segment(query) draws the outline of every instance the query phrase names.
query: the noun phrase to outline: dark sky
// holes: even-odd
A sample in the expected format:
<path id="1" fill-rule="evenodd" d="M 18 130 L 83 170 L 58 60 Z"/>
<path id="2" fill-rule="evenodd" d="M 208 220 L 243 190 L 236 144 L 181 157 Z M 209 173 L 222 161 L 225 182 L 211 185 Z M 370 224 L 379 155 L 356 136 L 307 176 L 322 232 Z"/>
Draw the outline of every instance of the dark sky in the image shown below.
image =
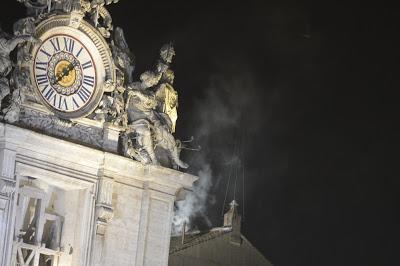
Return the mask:
<path id="1" fill-rule="evenodd" d="M 183 158 L 192 164 L 191 172 L 196 173 L 199 161 L 209 163 L 213 171 L 213 183 L 208 204 L 208 216 L 215 227 L 221 224 L 220 214 L 230 167 L 228 162 L 235 153 L 234 148 L 236 142 L 245 170 L 245 211 L 243 234 L 276 266 L 365 265 L 400 265 L 397 252 L 400 235 L 394 230 L 399 224 L 399 199 L 398 150 L 394 144 L 398 134 L 398 101 L 393 92 L 399 88 L 399 42 L 400 26 L 397 9 L 378 3 L 369 6 L 365 1 L 338 3 L 327 1 L 317 3 L 294 1 L 133 1 L 124 0 L 110 8 L 115 25 L 124 28 L 128 42 L 137 59 L 135 77 L 153 66 L 163 43 L 173 40 L 177 54 L 172 68 L 175 72 L 175 83 L 180 99 L 177 137 L 184 139 L 194 136 L 196 145 L 202 145 L 201 153 L 183 151 Z M 11 9 L 3 8 L 1 21 L 6 29 L 10 29 L 12 21 L 24 15 L 24 7 L 12 0 L 6 0 Z M 238 185 L 238 197 L 242 196 L 242 187 Z M 198 227 L 205 226 L 200 218 Z"/>

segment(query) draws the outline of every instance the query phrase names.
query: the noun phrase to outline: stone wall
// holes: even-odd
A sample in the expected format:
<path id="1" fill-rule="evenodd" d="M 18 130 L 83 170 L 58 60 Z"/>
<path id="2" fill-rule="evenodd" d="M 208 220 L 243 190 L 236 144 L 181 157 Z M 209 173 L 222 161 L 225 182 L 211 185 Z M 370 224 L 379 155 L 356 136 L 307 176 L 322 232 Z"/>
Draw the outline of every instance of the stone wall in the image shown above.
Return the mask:
<path id="1" fill-rule="evenodd" d="M 13 265 L 18 261 L 31 259 L 34 265 L 39 265 L 42 260 L 51 259 L 54 265 L 167 265 L 173 204 L 179 191 L 190 190 L 196 177 L 170 169 L 157 166 L 146 166 L 124 157 L 80 145 L 7 124 L 0 124 L 0 252 L 0 266 Z M 26 197 L 24 203 L 16 199 Z"/>

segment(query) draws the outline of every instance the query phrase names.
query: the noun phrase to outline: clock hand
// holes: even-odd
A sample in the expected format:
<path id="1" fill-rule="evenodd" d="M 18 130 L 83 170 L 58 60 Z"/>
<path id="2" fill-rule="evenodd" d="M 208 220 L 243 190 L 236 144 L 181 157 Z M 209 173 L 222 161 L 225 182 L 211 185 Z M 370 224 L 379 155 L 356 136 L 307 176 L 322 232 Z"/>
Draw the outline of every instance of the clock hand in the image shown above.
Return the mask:
<path id="1" fill-rule="evenodd" d="M 61 72 L 57 75 L 56 76 L 56 80 L 55 78 L 52 84 L 53 85 L 60 81 L 60 79 L 61 81 L 63 77 L 69 74 L 68 68 L 70 67 L 69 66 L 65 67 L 64 67 Z"/>
<path id="2" fill-rule="evenodd" d="M 71 62 L 68 66 L 63 68 L 59 75 L 57 75 L 57 77 L 52 84 L 53 85 L 60 81 L 63 77 L 68 76 L 71 71 L 73 70 L 76 65 L 72 63 Z"/>

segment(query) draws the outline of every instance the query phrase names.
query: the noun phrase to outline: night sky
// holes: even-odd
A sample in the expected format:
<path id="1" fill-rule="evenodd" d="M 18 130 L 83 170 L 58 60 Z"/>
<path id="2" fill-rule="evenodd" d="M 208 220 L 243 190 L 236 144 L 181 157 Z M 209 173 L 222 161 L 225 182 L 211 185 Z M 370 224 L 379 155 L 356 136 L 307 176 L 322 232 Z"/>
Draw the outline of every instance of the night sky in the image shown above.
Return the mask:
<path id="1" fill-rule="evenodd" d="M 136 56 L 135 79 L 145 70 L 152 69 L 158 58 L 158 50 L 166 42 L 173 41 L 177 55 L 171 69 L 175 70 L 175 85 L 180 97 L 177 137 L 181 139 L 195 138 L 192 146 L 201 145 L 201 152 L 183 151 L 182 158 L 193 166 L 187 171 L 194 174 L 206 164 L 210 164 L 213 173 L 212 185 L 207 203 L 207 216 L 214 226 L 221 226 L 221 213 L 227 181 L 235 156 L 239 157 L 245 168 L 245 201 L 243 234 L 276 266 L 365 265 L 400 265 L 398 250 L 399 234 L 393 229 L 399 225 L 398 166 L 399 151 L 394 144 L 398 135 L 397 99 L 392 92 L 399 88 L 399 43 L 400 25 L 397 9 L 377 3 L 369 5 L 364 1 L 340 4 L 328 0 L 314 4 L 297 1 L 177 1 L 133 1 L 123 0 L 118 4 L 109 7 L 115 25 L 123 28 L 131 49 Z M 10 32 L 13 21 L 24 16 L 25 7 L 13 0 L 7 0 L 3 5 L 1 21 L 4 28 Z M 236 193 L 243 212 L 241 177 L 240 173 Z M 207 225 L 206 218 L 200 217 L 196 221 L 197 228 L 204 229 Z M 228 194 L 228 202 L 232 199 L 232 187 Z"/>

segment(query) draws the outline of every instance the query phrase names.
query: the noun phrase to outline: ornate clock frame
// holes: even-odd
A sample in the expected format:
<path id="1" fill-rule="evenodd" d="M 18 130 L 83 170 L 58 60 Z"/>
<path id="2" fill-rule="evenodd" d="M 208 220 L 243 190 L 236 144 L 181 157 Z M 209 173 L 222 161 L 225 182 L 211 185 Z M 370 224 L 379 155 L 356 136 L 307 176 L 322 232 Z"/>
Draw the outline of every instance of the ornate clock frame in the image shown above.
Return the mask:
<path id="1" fill-rule="evenodd" d="M 115 67 L 112 58 L 111 51 L 106 41 L 101 35 L 99 31 L 83 19 L 78 21 L 71 16 L 73 15 L 55 15 L 57 16 L 52 16 L 40 23 L 36 28 L 36 36 L 42 40 L 49 38 L 51 35 L 64 34 L 68 33 L 75 38 L 81 37 L 90 39 L 92 43 L 84 44 L 91 47 L 91 53 L 93 60 L 98 67 L 96 69 L 97 79 L 93 94 L 89 102 L 82 108 L 73 112 L 64 112 L 51 107 L 43 98 L 40 94 L 39 89 L 36 83 L 34 74 L 35 68 L 34 64 L 30 64 L 30 74 L 31 82 L 35 90 L 36 101 L 41 103 L 57 116 L 64 119 L 71 119 L 84 117 L 93 112 L 98 105 L 102 97 L 106 83 L 114 83 L 116 76 Z M 40 45 L 32 45 L 30 50 L 32 55 L 35 55 Z"/>

